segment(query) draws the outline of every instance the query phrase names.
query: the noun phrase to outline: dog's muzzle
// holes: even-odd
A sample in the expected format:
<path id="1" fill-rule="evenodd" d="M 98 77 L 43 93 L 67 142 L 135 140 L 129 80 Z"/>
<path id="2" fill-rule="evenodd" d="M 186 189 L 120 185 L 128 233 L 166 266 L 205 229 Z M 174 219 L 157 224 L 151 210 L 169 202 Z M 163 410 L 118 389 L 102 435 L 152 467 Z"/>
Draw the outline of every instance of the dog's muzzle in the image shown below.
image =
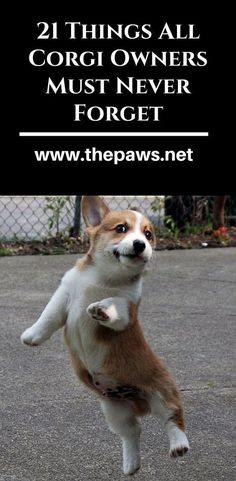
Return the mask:
<path id="1" fill-rule="evenodd" d="M 145 250 L 146 246 L 144 241 L 140 240 L 139 241 L 138 239 L 133 241 L 133 247 L 135 255 L 139 255 Z"/>
<path id="2" fill-rule="evenodd" d="M 142 254 L 145 251 L 146 245 L 144 241 L 137 239 L 133 241 L 133 245 L 127 250 L 119 249 L 119 247 L 115 248 L 113 251 L 113 253 L 117 260 L 120 260 L 120 256 L 125 258 L 141 260 L 144 262 L 148 261 L 146 260 Z"/>

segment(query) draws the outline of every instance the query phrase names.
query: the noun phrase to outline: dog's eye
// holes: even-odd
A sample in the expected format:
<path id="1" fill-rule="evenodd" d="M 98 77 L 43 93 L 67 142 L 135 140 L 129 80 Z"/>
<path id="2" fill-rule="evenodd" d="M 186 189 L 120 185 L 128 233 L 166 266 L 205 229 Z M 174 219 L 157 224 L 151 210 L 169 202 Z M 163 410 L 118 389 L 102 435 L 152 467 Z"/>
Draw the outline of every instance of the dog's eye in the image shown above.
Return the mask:
<path id="1" fill-rule="evenodd" d="M 128 231 L 128 226 L 124 224 L 121 224 L 117 225 L 115 229 L 117 233 L 124 233 Z"/>
<path id="2" fill-rule="evenodd" d="M 153 239 L 153 235 L 152 235 L 151 231 L 147 230 L 146 229 L 144 233 L 145 235 L 148 240 L 152 240 Z"/>

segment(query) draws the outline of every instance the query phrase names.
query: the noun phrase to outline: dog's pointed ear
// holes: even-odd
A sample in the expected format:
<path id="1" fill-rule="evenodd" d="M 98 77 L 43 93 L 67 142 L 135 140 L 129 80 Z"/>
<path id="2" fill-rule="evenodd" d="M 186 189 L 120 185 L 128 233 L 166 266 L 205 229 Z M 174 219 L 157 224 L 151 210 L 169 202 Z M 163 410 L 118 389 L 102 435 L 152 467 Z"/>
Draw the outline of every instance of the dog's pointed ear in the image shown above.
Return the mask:
<path id="1" fill-rule="evenodd" d="M 96 226 L 100 224 L 107 213 L 110 211 L 108 207 L 102 199 L 98 196 L 83 196 L 81 202 L 81 209 L 83 217 L 87 226 Z"/>

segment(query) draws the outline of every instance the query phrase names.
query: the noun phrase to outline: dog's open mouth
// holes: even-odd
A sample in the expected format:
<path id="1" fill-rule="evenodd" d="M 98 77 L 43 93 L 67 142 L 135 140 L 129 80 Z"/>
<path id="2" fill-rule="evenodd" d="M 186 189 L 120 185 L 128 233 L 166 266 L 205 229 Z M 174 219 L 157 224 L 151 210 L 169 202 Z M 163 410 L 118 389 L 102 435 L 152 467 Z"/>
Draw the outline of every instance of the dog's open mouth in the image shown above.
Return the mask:
<path id="1" fill-rule="evenodd" d="M 129 259 L 139 260 L 143 260 L 141 261 L 145 262 L 145 260 L 140 254 L 130 253 L 124 254 L 119 252 L 118 249 L 114 249 L 113 253 L 117 260 L 121 260 L 120 259 L 121 256 Z"/>

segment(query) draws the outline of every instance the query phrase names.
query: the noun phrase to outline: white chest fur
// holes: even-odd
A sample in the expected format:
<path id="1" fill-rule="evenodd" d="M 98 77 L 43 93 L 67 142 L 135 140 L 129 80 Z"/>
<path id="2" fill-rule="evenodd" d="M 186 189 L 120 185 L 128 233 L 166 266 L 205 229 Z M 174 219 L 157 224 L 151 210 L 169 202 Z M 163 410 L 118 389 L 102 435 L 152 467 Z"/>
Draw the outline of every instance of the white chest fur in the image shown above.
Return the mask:
<path id="1" fill-rule="evenodd" d="M 95 372 L 102 372 L 102 367 L 107 351 L 107 346 L 102 343 L 98 343 L 95 337 L 95 330 L 97 325 L 97 321 L 88 316 L 86 310 L 89 305 L 107 298 L 116 297 L 120 297 L 136 303 L 140 297 L 141 293 L 141 281 L 136 281 L 128 285 L 124 285 L 117 287 L 109 287 L 102 283 L 98 276 L 95 268 L 91 266 L 84 271 L 80 272 L 75 268 L 67 272 L 62 281 L 62 285 L 68 293 L 67 318 L 66 324 L 67 326 L 67 337 L 73 350 L 86 367 L 90 373 Z"/>

